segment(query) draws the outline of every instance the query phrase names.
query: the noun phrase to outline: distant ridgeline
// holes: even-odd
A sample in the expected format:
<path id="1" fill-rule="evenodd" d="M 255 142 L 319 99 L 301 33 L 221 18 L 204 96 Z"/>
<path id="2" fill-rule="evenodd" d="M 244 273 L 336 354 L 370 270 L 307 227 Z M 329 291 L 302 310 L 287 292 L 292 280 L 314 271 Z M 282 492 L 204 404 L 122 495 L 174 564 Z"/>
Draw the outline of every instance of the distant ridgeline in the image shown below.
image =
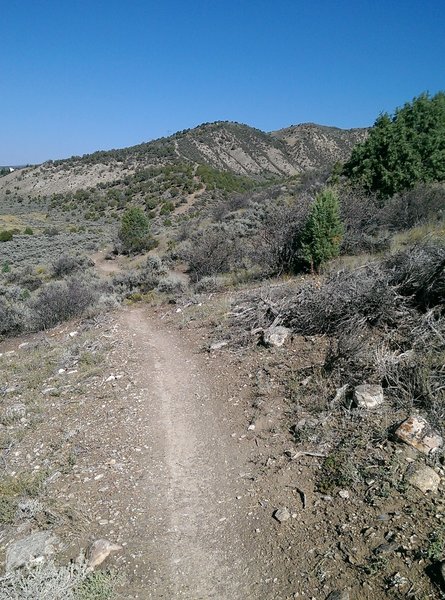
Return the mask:
<path id="1" fill-rule="evenodd" d="M 0 166 L 0 177 L 3 176 L 7 175 L 15 171 L 16 170 L 24 168 L 30 165 L 17 165 L 19 166 L 13 165 L 15 166 Z"/>

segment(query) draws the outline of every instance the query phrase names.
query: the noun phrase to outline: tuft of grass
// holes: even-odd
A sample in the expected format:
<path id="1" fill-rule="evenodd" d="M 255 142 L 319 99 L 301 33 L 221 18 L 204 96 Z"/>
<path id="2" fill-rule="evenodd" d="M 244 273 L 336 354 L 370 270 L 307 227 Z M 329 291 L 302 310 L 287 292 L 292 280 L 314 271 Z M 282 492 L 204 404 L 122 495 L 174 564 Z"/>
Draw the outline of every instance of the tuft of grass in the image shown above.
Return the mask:
<path id="1" fill-rule="evenodd" d="M 345 450 L 336 450 L 326 457 L 324 461 L 317 485 L 318 490 L 323 493 L 334 493 L 337 489 L 347 487 L 357 482 L 358 475 L 351 454 Z"/>
<path id="2" fill-rule="evenodd" d="M 429 559 L 435 562 L 443 560 L 445 551 L 445 528 L 443 527 L 434 531 L 433 531 L 429 537 L 428 543 L 429 543 L 426 553 Z"/>
<path id="3" fill-rule="evenodd" d="M 81 583 L 75 593 L 75 600 L 111 600 L 115 595 L 115 589 L 122 581 L 122 576 L 119 575 L 116 570 L 110 570 L 103 571 L 94 571 L 88 574 L 86 578 Z"/>
<path id="4" fill-rule="evenodd" d="M 39 493 L 41 489 L 43 481 L 46 475 L 44 472 L 36 474 L 32 473 L 24 473 L 16 477 L 12 476 L 3 476 L 0 480 L 0 497 L 10 497 L 21 496 L 36 497 Z"/>
<path id="5" fill-rule="evenodd" d="M 9 525 L 14 523 L 17 510 L 18 506 L 18 499 L 16 498 L 5 496 L 0 496 L 0 523 L 2 524 Z"/>
<path id="6" fill-rule="evenodd" d="M 4 476 L 0 481 L 0 523 L 5 524 L 13 524 L 20 499 L 27 497 L 36 497 L 40 492 L 46 473 L 41 471 L 38 475 L 26 473 L 16 477 L 10 476 Z"/>
<path id="7" fill-rule="evenodd" d="M 392 239 L 391 248 L 391 252 L 395 253 L 415 244 L 421 243 L 427 241 L 425 240 L 432 241 L 445 242 L 445 222 L 428 223 L 414 227 L 408 230 L 395 234 Z"/>
<path id="8" fill-rule="evenodd" d="M 112 600 L 115 596 L 115 588 L 122 582 L 122 578 L 115 570 L 90 572 L 85 563 L 62 566 L 57 565 L 52 561 L 48 561 L 34 568 L 28 568 L 20 569 L 0 578 L 0 600 Z"/>

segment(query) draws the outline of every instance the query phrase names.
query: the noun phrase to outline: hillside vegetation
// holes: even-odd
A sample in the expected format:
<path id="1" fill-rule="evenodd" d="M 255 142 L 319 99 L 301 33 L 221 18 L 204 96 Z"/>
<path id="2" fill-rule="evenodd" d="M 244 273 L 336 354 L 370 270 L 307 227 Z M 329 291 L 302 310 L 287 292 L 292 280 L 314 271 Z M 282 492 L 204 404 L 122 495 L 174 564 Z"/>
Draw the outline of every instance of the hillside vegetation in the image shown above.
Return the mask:
<path id="1" fill-rule="evenodd" d="M 39 166 L 23 169 L 1 178 L 0 183 L 0 196 L 8 191 L 27 197 L 47 196 L 57 193 L 72 192 L 121 179 L 138 171 L 175 164 L 205 165 L 217 170 L 262 179 L 281 177 L 303 172 L 309 168 L 315 169 L 347 158 L 356 142 L 365 135 L 365 130 L 342 130 L 312 125 L 295 129 L 288 141 L 287 130 L 269 134 L 242 124 L 227 122 L 217 122 L 176 133 L 172 136 L 128 148 L 97 152 L 87 155 L 64 160 L 50 161 Z"/>

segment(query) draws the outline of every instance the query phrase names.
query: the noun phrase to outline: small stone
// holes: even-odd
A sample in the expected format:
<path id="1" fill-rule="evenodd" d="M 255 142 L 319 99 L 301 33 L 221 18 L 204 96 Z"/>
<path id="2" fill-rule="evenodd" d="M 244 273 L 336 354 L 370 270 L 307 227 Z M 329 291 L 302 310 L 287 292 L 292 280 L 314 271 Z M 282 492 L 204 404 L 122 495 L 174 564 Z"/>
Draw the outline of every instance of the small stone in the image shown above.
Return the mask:
<path id="1" fill-rule="evenodd" d="M 379 385 L 375 385 L 363 384 L 356 387 L 354 391 L 354 403 L 357 408 L 372 409 L 376 408 L 381 405 L 384 401 L 383 388 Z"/>
<path id="2" fill-rule="evenodd" d="M 255 423 L 254 425 L 253 423 L 249 425 L 248 428 L 249 431 L 254 431 L 255 429 Z"/>
<path id="3" fill-rule="evenodd" d="M 326 600 L 350 600 L 350 596 L 349 592 L 345 591 L 346 590 L 340 591 L 337 590 L 332 592 L 327 596 Z"/>
<path id="4" fill-rule="evenodd" d="M 428 454 L 435 452 L 443 446 L 443 440 L 439 433 L 433 429 L 426 419 L 418 415 L 412 415 L 399 426 L 395 432 L 396 438 L 423 453 Z"/>
<path id="5" fill-rule="evenodd" d="M 228 345 L 228 341 L 224 340 L 221 341 L 212 343 L 210 346 L 210 350 L 213 351 L 219 350 L 224 347 Z"/>
<path id="6" fill-rule="evenodd" d="M 73 338 L 74 337 L 78 335 L 78 332 L 77 331 L 73 331 L 69 333 L 69 337 Z"/>
<path id="7" fill-rule="evenodd" d="M 346 395 L 348 390 L 348 384 L 345 384 L 345 385 L 337 389 L 334 397 L 331 402 L 331 406 L 332 405 L 340 403 L 344 403 L 346 399 Z"/>
<path id="8" fill-rule="evenodd" d="M 281 523 L 290 519 L 291 517 L 290 513 L 288 509 L 284 507 L 285 508 L 280 508 L 278 509 L 274 512 L 273 517 L 280 523 Z"/>
<path id="9" fill-rule="evenodd" d="M 18 347 L 20 349 L 27 348 L 25 347 L 29 346 L 29 342 L 23 342 L 25 343 L 21 343 Z"/>
<path id="10" fill-rule="evenodd" d="M 439 475 L 431 468 L 425 465 L 417 465 L 413 464 L 408 469 L 406 476 L 406 480 L 415 487 L 425 494 L 428 492 L 437 493 L 439 485 L 441 480 Z"/>
<path id="11" fill-rule="evenodd" d="M 388 554 L 396 551 L 398 547 L 399 547 L 397 543 L 392 542 L 390 543 L 385 543 L 381 544 L 373 550 L 374 555 L 379 556 L 386 554 Z"/>
<path id="12" fill-rule="evenodd" d="M 288 337 L 291 335 L 291 330 L 285 327 L 281 326 L 271 326 L 263 332 L 263 342 L 266 346 L 270 346 L 279 347 L 283 346 Z"/>
<path id="13" fill-rule="evenodd" d="M 94 569 L 97 565 L 98 566 L 103 563 L 110 553 L 122 550 L 122 546 L 111 542 L 105 539 L 97 539 L 91 546 L 89 551 L 89 555 L 88 566 Z"/>
<path id="14" fill-rule="evenodd" d="M 57 391 L 57 388 L 53 387 L 49 387 L 42 390 L 42 394 L 44 395 L 51 394 L 53 392 Z"/>
<path id="15" fill-rule="evenodd" d="M 350 497 L 349 491 L 347 490 L 340 490 L 338 493 L 339 496 L 343 499 L 349 499 Z"/>

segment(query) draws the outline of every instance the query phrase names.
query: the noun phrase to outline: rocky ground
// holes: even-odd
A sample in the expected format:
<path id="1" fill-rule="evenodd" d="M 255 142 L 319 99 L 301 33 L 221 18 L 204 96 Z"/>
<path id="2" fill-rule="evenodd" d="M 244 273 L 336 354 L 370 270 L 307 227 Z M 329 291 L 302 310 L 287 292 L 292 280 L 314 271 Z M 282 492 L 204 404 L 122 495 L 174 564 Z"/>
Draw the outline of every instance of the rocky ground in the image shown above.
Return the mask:
<path id="1" fill-rule="evenodd" d="M 442 441 L 420 421 L 407 423 L 404 433 L 386 435 L 411 415 L 386 404 L 379 388 L 358 390 L 355 406 L 346 406 L 341 394 L 324 399 L 317 387 L 317 366 L 323 362 L 328 342 L 324 337 L 286 337 L 283 346 L 237 343 L 230 330 L 231 295 L 207 295 L 180 304 L 130 305 L 107 316 L 69 324 L 41 334 L 0 343 L 2 480 L 0 486 L 0 550 L 6 576 L 0 598 L 40 597 L 7 595 L 7 587 L 24 564 L 41 565 L 76 565 L 87 573 L 81 598 L 116 598 L 255 599 L 318 599 L 442 598 L 440 564 L 444 552 L 445 516 L 443 493 L 444 468 L 436 448 Z"/>

